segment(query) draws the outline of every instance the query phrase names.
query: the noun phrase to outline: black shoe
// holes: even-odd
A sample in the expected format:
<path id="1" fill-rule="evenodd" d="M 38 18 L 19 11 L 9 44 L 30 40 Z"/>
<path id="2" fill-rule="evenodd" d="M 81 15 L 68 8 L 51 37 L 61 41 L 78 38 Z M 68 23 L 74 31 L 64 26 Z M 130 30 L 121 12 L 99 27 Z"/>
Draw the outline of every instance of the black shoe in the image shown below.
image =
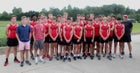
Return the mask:
<path id="1" fill-rule="evenodd" d="M 92 61 L 94 58 L 94 56 L 92 55 L 90 57 Z"/>
<path id="2" fill-rule="evenodd" d="M 125 55 L 124 51 L 123 50 L 122 55 Z"/>
<path id="3" fill-rule="evenodd" d="M 63 62 L 67 61 L 66 60 L 66 58 L 63 58 Z"/>
<path id="4" fill-rule="evenodd" d="M 101 56 L 98 56 L 98 60 L 101 60 Z"/>
<path id="5" fill-rule="evenodd" d="M 60 60 L 64 59 L 63 58 L 63 56 L 60 56 Z"/>
<path id="6" fill-rule="evenodd" d="M 73 57 L 74 60 L 76 60 L 76 57 Z"/>
<path id="7" fill-rule="evenodd" d="M 21 62 L 20 66 L 23 67 L 24 66 L 24 62 Z"/>
<path id="8" fill-rule="evenodd" d="M 107 59 L 112 60 L 111 56 L 107 56 Z"/>
<path id="9" fill-rule="evenodd" d="M 53 59 L 52 56 L 49 60 L 50 61 L 54 60 Z"/>
<path id="10" fill-rule="evenodd" d="M 97 58 L 99 56 L 97 52 L 96 55 Z"/>
<path id="11" fill-rule="evenodd" d="M 57 57 L 54 58 L 58 61 L 60 59 Z"/>
<path id="12" fill-rule="evenodd" d="M 71 57 L 73 57 L 73 53 L 71 53 Z"/>
<path id="13" fill-rule="evenodd" d="M 79 55 L 79 59 L 82 59 L 81 55 L 80 57 Z"/>
<path id="14" fill-rule="evenodd" d="M 107 56 L 105 55 L 107 54 L 103 53 L 103 57 Z"/>
<path id="15" fill-rule="evenodd" d="M 24 61 L 26 62 L 26 64 L 30 65 L 32 64 L 28 61 Z"/>
<path id="16" fill-rule="evenodd" d="M 132 54 L 130 52 L 129 57 L 130 58 L 132 58 Z"/>
<path id="17" fill-rule="evenodd" d="M 88 57 L 85 55 L 84 58 L 85 59 Z"/>
<path id="18" fill-rule="evenodd" d="M 34 60 L 35 59 L 33 55 L 31 55 L 31 59 Z"/>
<path id="19" fill-rule="evenodd" d="M 86 56 L 85 55 L 85 53 L 83 53 L 82 57 Z"/>
<path id="20" fill-rule="evenodd" d="M 68 58 L 68 61 L 71 62 L 71 58 Z"/>

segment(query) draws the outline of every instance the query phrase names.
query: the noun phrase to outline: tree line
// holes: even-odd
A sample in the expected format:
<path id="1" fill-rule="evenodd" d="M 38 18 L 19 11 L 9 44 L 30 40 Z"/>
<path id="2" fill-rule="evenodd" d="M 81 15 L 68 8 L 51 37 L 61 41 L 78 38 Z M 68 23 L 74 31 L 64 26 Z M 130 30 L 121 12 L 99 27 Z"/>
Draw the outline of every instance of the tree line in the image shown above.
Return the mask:
<path id="1" fill-rule="evenodd" d="M 82 14 L 86 15 L 92 13 L 94 13 L 95 17 L 99 15 L 107 16 L 110 15 L 116 15 L 117 19 L 118 17 L 122 17 L 123 14 L 125 14 L 129 15 L 129 18 L 134 19 L 138 22 L 140 22 L 140 9 L 136 10 L 135 9 L 131 9 L 128 7 L 126 7 L 120 4 L 113 4 L 109 5 L 104 5 L 100 7 L 95 7 L 87 6 L 84 8 L 73 7 L 70 5 L 67 6 L 62 9 L 60 9 L 52 7 L 48 10 L 47 11 L 44 7 L 39 13 L 39 11 L 32 11 L 24 12 L 23 13 L 22 8 L 20 8 L 14 7 L 12 11 L 12 13 L 9 13 L 5 11 L 1 13 L 0 14 L 0 20 L 9 20 L 11 15 L 16 15 L 18 20 L 20 20 L 20 17 L 24 15 L 24 16 L 28 16 L 29 18 L 32 14 L 36 14 L 38 16 L 41 11 L 42 12 L 47 15 L 50 11 L 54 16 L 55 16 L 59 14 L 61 14 L 61 15 L 65 12 L 66 12 L 70 15 L 69 16 L 73 17 L 74 21 L 76 19 L 76 15 L 78 14 Z"/>

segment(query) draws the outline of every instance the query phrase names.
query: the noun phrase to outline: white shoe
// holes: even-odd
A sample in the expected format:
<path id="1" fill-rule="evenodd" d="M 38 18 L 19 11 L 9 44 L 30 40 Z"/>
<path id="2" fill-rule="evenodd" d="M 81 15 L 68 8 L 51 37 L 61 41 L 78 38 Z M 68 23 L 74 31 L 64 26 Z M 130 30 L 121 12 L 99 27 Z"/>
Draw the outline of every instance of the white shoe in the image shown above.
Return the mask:
<path id="1" fill-rule="evenodd" d="M 112 57 L 115 58 L 116 58 L 116 54 L 113 54 Z"/>
<path id="2" fill-rule="evenodd" d="M 42 59 L 42 57 L 40 57 L 40 61 L 43 63 L 45 63 L 45 61 L 46 60 Z"/>
<path id="3" fill-rule="evenodd" d="M 38 64 L 38 57 L 35 57 L 35 64 Z"/>
<path id="4" fill-rule="evenodd" d="M 121 55 L 119 55 L 121 59 L 125 58 L 122 56 L 124 55 L 119 54 Z"/>

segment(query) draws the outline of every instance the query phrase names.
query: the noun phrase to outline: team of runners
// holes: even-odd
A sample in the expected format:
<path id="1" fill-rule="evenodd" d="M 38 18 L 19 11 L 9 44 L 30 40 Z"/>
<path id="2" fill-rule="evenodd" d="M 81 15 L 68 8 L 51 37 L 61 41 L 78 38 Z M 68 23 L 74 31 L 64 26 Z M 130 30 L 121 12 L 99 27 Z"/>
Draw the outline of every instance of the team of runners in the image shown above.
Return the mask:
<path id="1" fill-rule="evenodd" d="M 6 59 L 5 63 L 4 61 L 4 66 L 8 66 L 8 59 L 10 52 L 10 51 L 13 46 L 14 53 L 15 59 L 14 57 L 14 62 L 19 63 L 21 67 L 23 67 L 25 63 L 29 65 L 31 65 L 30 61 L 29 60 L 29 56 L 28 52 L 30 52 L 31 59 L 35 61 L 35 64 L 38 64 L 40 60 L 40 62 L 45 63 L 45 59 L 48 58 L 50 62 L 52 59 L 61 60 L 62 60 L 64 63 L 67 59 L 70 63 L 72 59 L 74 60 L 81 59 L 85 59 L 89 56 L 92 61 L 96 56 L 100 61 L 102 57 L 107 57 L 108 60 L 112 60 L 112 58 L 116 58 L 117 44 L 119 44 L 118 49 L 119 47 L 119 55 L 122 60 L 125 53 L 124 50 L 124 44 L 126 43 L 128 44 L 129 54 L 129 58 L 132 58 L 132 52 L 131 54 L 132 49 L 131 42 L 131 33 L 133 25 L 131 21 L 128 20 L 128 15 L 124 15 L 122 20 L 121 18 L 116 19 L 114 15 L 109 16 L 105 17 L 101 16 L 96 16 L 98 17 L 94 18 L 94 14 L 85 15 L 81 14 L 77 14 L 76 21 L 73 21 L 72 17 L 68 17 L 68 13 L 64 12 L 63 16 L 59 15 L 55 16 L 54 17 L 52 13 L 48 13 L 47 17 L 44 13 L 40 13 L 38 17 L 34 14 L 29 18 L 25 16 L 21 16 L 21 23 L 19 26 L 16 22 L 16 16 L 11 16 L 11 22 L 7 25 L 6 30 L 7 40 Z M 17 58 L 17 47 L 20 53 L 20 62 Z"/>

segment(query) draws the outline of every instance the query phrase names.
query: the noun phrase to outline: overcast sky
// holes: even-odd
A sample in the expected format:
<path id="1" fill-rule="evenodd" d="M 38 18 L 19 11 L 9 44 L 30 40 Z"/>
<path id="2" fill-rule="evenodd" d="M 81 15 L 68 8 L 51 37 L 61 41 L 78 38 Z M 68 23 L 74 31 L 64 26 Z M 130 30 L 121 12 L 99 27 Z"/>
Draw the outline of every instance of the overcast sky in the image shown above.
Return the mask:
<path id="1" fill-rule="evenodd" d="M 31 10 L 37 11 L 41 11 L 42 8 L 46 8 L 48 11 L 50 7 L 53 7 L 61 9 L 66 6 L 70 4 L 72 7 L 76 7 L 83 8 L 87 6 L 99 6 L 111 4 L 115 3 L 117 4 L 121 4 L 125 6 L 126 7 L 128 7 L 134 9 L 140 9 L 140 0 L 0 0 L 0 13 L 4 11 L 11 12 L 12 12 L 13 7 L 21 7 L 24 13 L 25 12 Z"/>

